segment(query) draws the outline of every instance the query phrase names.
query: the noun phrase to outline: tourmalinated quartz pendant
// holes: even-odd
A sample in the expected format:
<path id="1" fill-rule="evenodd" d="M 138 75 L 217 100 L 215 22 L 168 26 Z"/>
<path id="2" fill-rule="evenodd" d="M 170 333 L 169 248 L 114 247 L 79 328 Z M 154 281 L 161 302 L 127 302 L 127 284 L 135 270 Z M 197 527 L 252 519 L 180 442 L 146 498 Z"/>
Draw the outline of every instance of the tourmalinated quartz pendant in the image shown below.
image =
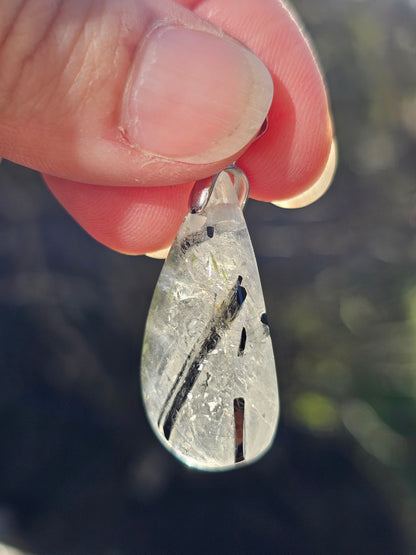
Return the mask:
<path id="1" fill-rule="evenodd" d="M 155 290 L 146 325 L 141 366 L 141 380 L 144 403 L 150 423 L 162 443 L 182 462 L 194 468 L 211 471 L 227 470 L 257 460 L 271 446 L 276 430 L 279 410 L 278 391 L 273 351 L 256 260 L 233 182 L 238 180 L 241 170 L 233 168 L 219 173 L 210 189 L 205 189 L 206 197 L 201 206 L 190 211 L 184 220 L 164 265 Z"/>

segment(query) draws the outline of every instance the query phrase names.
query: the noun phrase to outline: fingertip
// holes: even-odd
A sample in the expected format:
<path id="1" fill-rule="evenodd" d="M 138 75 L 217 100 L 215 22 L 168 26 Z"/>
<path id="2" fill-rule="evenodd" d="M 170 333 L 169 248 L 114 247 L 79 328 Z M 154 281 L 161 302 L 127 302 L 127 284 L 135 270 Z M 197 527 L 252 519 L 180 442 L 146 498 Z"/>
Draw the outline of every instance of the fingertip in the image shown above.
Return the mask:
<path id="1" fill-rule="evenodd" d="M 187 210 L 189 195 L 192 183 L 177 186 L 157 187 L 106 187 L 74 182 L 45 174 L 44 179 L 49 189 L 71 216 L 95 239 L 113 250 L 126 254 L 141 254 L 150 253 L 168 247 L 172 242 Z"/>
<path id="2" fill-rule="evenodd" d="M 323 171 L 316 181 L 313 183 L 302 192 L 290 198 L 280 200 L 272 201 L 272 204 L 282 208 L 292 209 L 305 207 L 317 201 L 329 188 L 333 180 L 336 171 L 338 155 L 337 144 L 335 139 L 333 139 L 328 159 Z"/>
<path id="3" fill-rule="evenodd" d="M 277 202 L 284 201 L 300 196 L 318 182 L 331 158 L 331 151 L 335 149 L 333 145 L 333 126 L 324 84 L 320 75 L 315 74 L 311 80 L 311 94 L 307 97 L 295 98 L 282 84 L 276 87 L 276 96 L 268 117 L 269 126 L 265 134 L 252 144 L 240 159 L 239 163 L 249 177 L 252 197 L 258 200 L 269 202 Z M 295 90 L 301 86 L 296 83 Z"/>

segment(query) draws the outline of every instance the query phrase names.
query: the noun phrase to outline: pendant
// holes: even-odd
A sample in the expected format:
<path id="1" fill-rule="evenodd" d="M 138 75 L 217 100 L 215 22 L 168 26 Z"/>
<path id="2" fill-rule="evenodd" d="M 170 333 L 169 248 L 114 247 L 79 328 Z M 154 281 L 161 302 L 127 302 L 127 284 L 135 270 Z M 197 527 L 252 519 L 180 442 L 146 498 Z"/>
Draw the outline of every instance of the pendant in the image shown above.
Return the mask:
<path id="1" fill-rule="evenodd" d="M 164 265 L 155 289 L 146 325 L 141 364 L 141 382 L 144 404 L 151 426 L 162 443 L 184 464 L 201 470 L 218 471 L 230 469 L 257 460 L 270 448 L 276 431 L 279 411 L 278 389 L 273 351 L 256 260 L 242 210 L 248 191 L 248 181 L 241 170 L 234 166 L 219 173 L 214 179 L 197 182 L 191 196 L 191 207 L 182 224 Z"/>

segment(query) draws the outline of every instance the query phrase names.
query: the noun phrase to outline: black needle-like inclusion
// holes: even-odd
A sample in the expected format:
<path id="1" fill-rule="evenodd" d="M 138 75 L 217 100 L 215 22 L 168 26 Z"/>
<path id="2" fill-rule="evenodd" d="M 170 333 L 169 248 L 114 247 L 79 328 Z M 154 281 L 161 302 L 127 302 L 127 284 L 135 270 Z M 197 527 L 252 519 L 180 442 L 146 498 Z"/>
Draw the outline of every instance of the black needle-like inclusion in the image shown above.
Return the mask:
<path id="1" fill-rule="evenodd" d="M 238 352 L 238 356 L 242 356 L 244 352 L 246 343 L 247 335 L 245 327 L 242 328 L 242 329 L 239 347 Z"/>
<path id="2" fill-rule="evenodd" d="M 246 289 L 241 286 L 243 277 L 238 276 L 236 282 L 224 300 L 223 300 L 216 313 L 207 327 L 202 339 L 196 343 L 176 378 L 174 384 L 169 393 L 163 405 L 158 421 L 159 427 L 164 415 L 171 400 L 173 398 L 172 404 L 166 414 L 163 424 L 163 431 L 166 439 L 169 440 L 171 434 L 179 413 L 188 395 L 195 383 L 201 372 L 201 364 L 206 358 L 215 348 L 221 337 L 220 333 L 226 330 L 237 315 L 247 295 Z"/>
<path id="3" fill-rule="evenodd" d="M 234 415 L 235 437 L 235 463 L 241 462 L 245 460 L 244 453 L 244 420 L 245 402 L 244 398 L 234 398 Z"/>
<path id="4" fill-rule="evenodd" d="M 269 325 L 268 322 L 268 317 L 266 313 L 263 313 L 260 318 L 262 323 L 268 326 Z"/>

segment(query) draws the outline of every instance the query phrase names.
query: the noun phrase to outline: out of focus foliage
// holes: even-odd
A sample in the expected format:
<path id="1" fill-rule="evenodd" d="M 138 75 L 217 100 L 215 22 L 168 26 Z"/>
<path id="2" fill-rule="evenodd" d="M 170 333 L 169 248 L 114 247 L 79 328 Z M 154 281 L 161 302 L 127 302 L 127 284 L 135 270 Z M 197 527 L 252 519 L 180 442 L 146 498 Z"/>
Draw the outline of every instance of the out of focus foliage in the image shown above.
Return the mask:
<path id="1" fill-rule="evenodd" d="M 138 396 L 139 339 L 161 263 L 143 258 L 130 258 L 110 252 L 85 235 L 48 194 L 38 176 L 6 162 L 0 169 L 0 539 L 37 553 L 133 554 L 138 553 L 363 553 L 414 553 L 416 549 L 416 178 L 416 4 L 414 0 L 296 0 L 296 5 L 315 43 L 326 74 L 331 96 L 340 157 L 335 183 L 323 199 L 310 207 L 291 212 L 252 201 L 245 210 L 260 266 L 277 355 L 283 421 L 271 453 L 250 469 L 216 476 L 188 472 L 158 445 L 145 420 Z"/>
<path id="2" fill-rule="evenodd" d="M 284 387 L 282 404 L 287 418 L 314 433 L 354 438 L 354 458 L 393 506 L 416 550 L 415 521 L 416 517 L 416 235 L 416 5 L 414 1 L 329 1 L 311 2 L 299 0 L 296 5 L 314 41 L 325 71 L 331 96 L 340 156 L 338 172 L 332 190 L 315 205 L 292 214 L 268 215 L 272 219 L 256 231 L 256 240 L 265 260 L 266 274 L 270 287 L 274 275 L 285 275 L 275 287 L 273 320 L 280 323 L 279 339 L 288 367 L 281 382 Z M 281 287 L 286 293 L 279 297 Z"/>

